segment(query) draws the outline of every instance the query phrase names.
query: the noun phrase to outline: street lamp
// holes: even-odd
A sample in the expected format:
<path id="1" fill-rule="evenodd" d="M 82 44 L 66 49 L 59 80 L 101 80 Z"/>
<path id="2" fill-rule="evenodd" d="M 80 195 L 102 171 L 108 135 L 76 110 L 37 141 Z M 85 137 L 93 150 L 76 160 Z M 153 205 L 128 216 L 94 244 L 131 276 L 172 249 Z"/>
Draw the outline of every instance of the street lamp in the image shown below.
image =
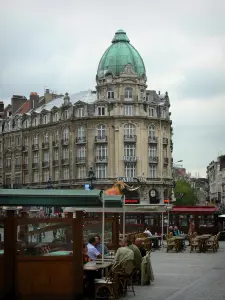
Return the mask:
<path id="1" fill-rule="evenodd" d="M 90 181 L 90 185 L 89 188 L 90 190 L 94 189 L 93 182 L 95 180 L 96 180 L 95 174 L 92 167 L 90 167 L 90 169 L 88 173 L 88 179 L 86 180 Z"/>

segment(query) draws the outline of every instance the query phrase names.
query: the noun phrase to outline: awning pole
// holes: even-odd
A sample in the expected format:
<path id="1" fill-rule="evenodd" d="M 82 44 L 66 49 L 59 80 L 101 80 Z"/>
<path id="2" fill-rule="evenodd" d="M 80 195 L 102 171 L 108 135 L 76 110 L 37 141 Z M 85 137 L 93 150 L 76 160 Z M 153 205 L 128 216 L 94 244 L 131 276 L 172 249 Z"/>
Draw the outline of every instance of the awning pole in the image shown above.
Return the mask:
<path id="1" fill-rule="evenodd" d="M 104 253 L 105 237 L 105 202 L 104 193 L 103 191 L 102 198 L 102 209 L 103 207 L 102 212 L 102 263 L 104 263 Z"/>
<path id="2" fill-rule="evenodd" d="M 164 231 L 164 215 L 162 211 L 162 234 L 161 232 L 162 238 L 162 249 L 164 245 L 163 239 Z"/>
<path id="3" fill-rule="evenodd" d="M 123 242 L 125 239 L 125 227 L 126 223 L 125 225 L 126 220 L 125 215 L 125 194 L 123 197 Z"/>

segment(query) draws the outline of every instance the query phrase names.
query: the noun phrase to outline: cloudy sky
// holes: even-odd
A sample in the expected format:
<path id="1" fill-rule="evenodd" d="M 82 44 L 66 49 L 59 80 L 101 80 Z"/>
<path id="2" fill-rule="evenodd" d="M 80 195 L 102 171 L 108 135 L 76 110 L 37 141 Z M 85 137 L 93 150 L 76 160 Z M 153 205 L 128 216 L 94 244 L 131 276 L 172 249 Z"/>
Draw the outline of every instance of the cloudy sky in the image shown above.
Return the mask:
<path id="1" fill-rule="evenodd" d="M 28 96 L 31 91 L 37 91 L 42 96 L 45 87 L 60 93 L 68 92 L 72 93 L 94 88 L 96 71 L 101 56 L 110 43 L 115 31 L 121 27 L 125 30 L 132 43 L 140 53 L 145 63 L 149 88 L 163 92 L 168 91 L 171 100 L 174 131 L 174 161 L 183 159 L 183 164 L 194 176 L 197 171 L 204 177 L 207 164 L 214 159 L 221 153 L 225 153 L 225 22 L 224 14 L 225 8 L 225 0 L 191 0 L 187 1 L 175 0 L 141 0 L 137 1 L 119 0 L 108 1 L 98 0 L 47 0 L 11 0 L 5 1 L 1 0 L 0 19 L 0 99 L 9 102 L 11 94 L 22 94 Z"/>

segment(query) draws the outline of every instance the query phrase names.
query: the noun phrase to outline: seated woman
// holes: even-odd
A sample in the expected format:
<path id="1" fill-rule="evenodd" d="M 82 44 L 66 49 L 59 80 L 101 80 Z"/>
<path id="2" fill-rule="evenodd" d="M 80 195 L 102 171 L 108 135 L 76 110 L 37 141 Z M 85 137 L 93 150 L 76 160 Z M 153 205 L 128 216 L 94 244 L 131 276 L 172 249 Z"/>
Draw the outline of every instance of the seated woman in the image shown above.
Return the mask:
<path id="1" fill-rule="evenodd" d="M 180 232 L 177 226 L 174 226 L 173 236 L 174 235 L 175 236 L 179 236 L 180 234 Z"/>
<path id="2" fill-rule="evenodd" d="M 85 264 L 91 261 L 92 261 L 88 255 L 87 252 L 88 251 L 87 246 L 86 244 L 83 244 L 83 264 Z"/>

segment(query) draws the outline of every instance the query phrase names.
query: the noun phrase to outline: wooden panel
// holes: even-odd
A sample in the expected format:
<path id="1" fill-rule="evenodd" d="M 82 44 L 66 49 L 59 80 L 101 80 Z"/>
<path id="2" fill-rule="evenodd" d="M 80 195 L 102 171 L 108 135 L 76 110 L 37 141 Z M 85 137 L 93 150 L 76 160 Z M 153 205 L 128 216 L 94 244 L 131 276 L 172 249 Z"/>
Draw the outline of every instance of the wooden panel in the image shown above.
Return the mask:
<path id="1" fill-rule="evenodd" d="M 4 274 L 3 276 L 4 272 L 4 255 L 1 255 L 0 258 L 0 294 L 3 290 L 3 289 L 4 283 L 3 285 L 4 279 Z"/>
<path id="2" fill-rule="evenodd" d="M 43 257 L 45 258 L 38 257 L 33 259 L 21 258 L 18 259 L 17 280 L 17 295 L 19 295 L 20 299 L 27 299 L 32 295 L 36 297 L 38 296 L 48 298 L 52 298 L 52 297 L 56 299 L 60 297 L 64 299 L 70 299 L 69 295 L 73 295 L 74 289 L 72 259 L 71 257 Z"/>

